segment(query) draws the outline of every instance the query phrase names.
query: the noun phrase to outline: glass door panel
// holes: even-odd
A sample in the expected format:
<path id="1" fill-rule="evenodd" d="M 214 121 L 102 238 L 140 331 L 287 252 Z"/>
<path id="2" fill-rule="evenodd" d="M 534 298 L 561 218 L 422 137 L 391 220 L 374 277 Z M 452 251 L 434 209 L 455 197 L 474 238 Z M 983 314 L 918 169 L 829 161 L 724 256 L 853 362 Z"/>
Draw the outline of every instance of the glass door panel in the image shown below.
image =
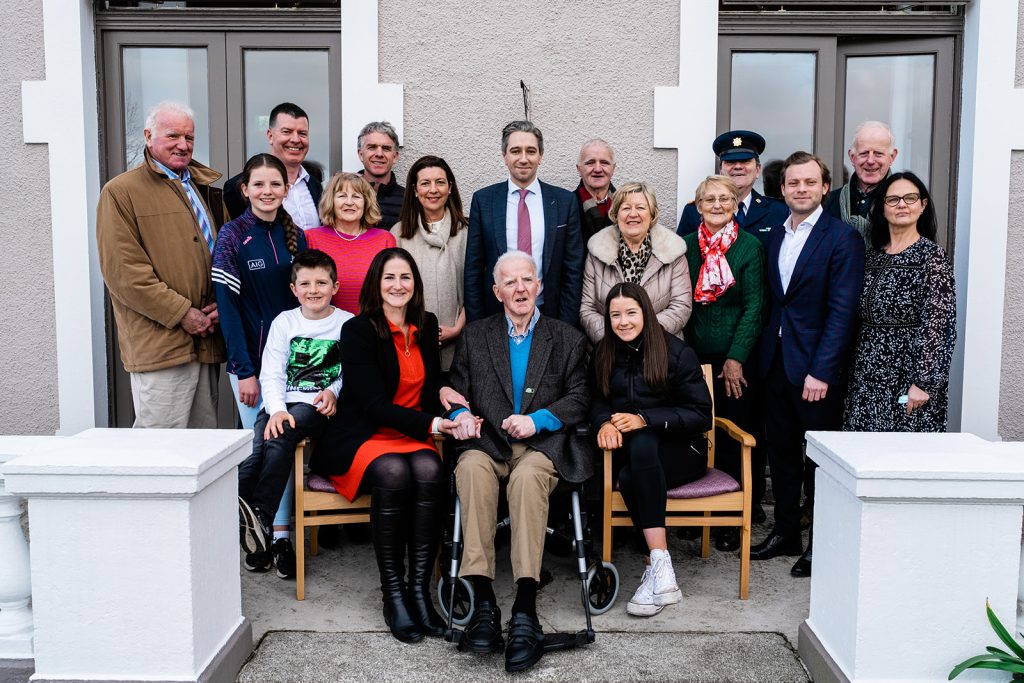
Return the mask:
<path id="1" fill-rule="evenodd" d="M 813 150 L 816 104 L 816 89 L 817 55 L 812 52 L 739 52 L 732 55 L 731 111 L 729 128 L 752 130 L 765 137 L 766 147 L 762 157 L 762 165 L 787 156 L 794 150 Z M 756 182 L 756 190 L 763 191 L 762 179 Z"/>
<path id="2" fill-rule="evenodd" d="M 245 158 L 267 150 L 267 130 L 269 126 L 269 114 L 273 107 L 283 102 L 293 102 L 309 114 L 309 149 L 307 159 L 322 165 L 328 175 L 332 169 L 330 154 L 330 120 L 329 55 L 328 50 L 269 50 L 247 49 L 243 53 L 244 93 Z"/>
<path id="3" fill-rule="evenodd" d="M 912 171 L 930 185 L 931 154 L 934 110 L 935 55 L 927 54 L 914 55 L 868 56 L 849 57 L 846 61 L 845 115 L 843 140 L 849 145 L 860 122 L 874 120 L 888 123 L 893 131 L 898 151 L 897 168 Z M 847 156 L 845 163 L 847 175 L 854 173 Z"/>
<path id="4" fill-rule="evenodd" d="M 130 47 L 121 52 L 123 79 L 123 122 L 124 168 L 132 168 L 143 161 L 145 119 L 151 108 L 161 102 L 170 100 L 189 106 L 195 113 L 195 143 L 193 157 L 202 164 L 210 165 L 210 124 L 208 70 L 206 48 Z"/>

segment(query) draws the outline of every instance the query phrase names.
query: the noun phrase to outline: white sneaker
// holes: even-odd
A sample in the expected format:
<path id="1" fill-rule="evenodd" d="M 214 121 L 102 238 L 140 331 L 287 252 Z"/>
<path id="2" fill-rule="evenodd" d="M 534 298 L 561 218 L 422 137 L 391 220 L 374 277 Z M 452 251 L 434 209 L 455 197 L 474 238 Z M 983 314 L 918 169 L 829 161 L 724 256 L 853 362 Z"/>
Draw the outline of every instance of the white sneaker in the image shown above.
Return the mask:
<path id="1" fill-rule="evenodd" d="M 653 589 L 654 585 L 654 574 L 651 567 L 647 567 L 644 572 L 641 583 L 632 597 L 627 604 L 626 609 L 627 613 L 634 616 L 647 617 L 655 615 L 663 610 L 663 606 L 655 602 Z"/>
<path id="2" fill-rule="evenodd" d="M 664 550 L 654 550 L 651 554 L 651 572 L 653 576 L 652 597 L 654 604 L 662 606 L 681 602 L 682 594 L 678 586 L 669 553 Z"/>

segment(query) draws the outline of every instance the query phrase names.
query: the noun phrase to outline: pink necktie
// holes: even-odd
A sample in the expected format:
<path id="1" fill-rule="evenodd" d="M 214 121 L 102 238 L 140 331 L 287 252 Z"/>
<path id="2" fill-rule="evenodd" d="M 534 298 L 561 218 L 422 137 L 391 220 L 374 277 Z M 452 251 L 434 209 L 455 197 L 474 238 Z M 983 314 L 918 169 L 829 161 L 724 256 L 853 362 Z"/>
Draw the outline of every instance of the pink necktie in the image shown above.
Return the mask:
<path id="1" fill-rule="evenodd" d="M 530 216 L 528 208 L 526 204 L 526 197 L 529 192 L 525 189 L 518 189 L 520 197 L 518 207 L 518 225 L 517 248 L 519 250 L 532 255 L 532 242 Z"/>

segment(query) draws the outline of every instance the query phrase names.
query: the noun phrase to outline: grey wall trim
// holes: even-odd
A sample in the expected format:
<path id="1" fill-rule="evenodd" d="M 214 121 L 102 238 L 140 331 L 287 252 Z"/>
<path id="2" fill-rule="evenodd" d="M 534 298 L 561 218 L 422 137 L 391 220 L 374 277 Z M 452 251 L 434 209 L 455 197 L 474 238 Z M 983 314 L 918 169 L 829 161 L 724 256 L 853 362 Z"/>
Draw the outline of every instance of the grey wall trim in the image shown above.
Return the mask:
<path id="1" fill-rule="evenodd" d="M 799 657 L 815 683 L 850 683 L 850 680 L 839 667 L 806 622 L 805 620 L 798 628 L 798 651 Z"/>
<path id="2" fill-rule="evenodd" d="M 267 31 L 285 30 L 292 31 L 340 31 L 340 9 L 290 9 L 286 10 L 225 8 L 221 9 L 157 10 L 105 10 L 96 12 L 96 28 L 106 30 L 149 30 L 194 31 L 198 30 Z"/>
<path id="3" fill-rule="evenodd" d="M 909 14 L 873 12 L 869 13 L 838 11 L 803 12 L 790 8 L 784 12 L 749 12 L 719 11 L 719 35 L 738 34 L 766 35 L 771 34 L 836 35 L 837 27 L 841 27 L 842 35 L 867 35 L 876 36 L 888 34 L 905 36 L 914 35 L 959 35 L 963 33 L 964 18 L 962 13 L 933 15 L 929 14 Z"/>

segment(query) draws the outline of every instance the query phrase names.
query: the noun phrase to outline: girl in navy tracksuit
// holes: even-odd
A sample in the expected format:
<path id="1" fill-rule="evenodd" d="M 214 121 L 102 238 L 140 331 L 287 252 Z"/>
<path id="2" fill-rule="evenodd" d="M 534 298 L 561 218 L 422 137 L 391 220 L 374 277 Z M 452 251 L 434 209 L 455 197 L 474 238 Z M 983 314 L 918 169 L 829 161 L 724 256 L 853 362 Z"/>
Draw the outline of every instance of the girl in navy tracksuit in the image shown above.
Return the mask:
<path id="1" fill-rule="evenodd" d="M 305 237 L 282 207 L 287 191 L 287 172 L 282 162 L 271 154 L 256 154 L 245 163 L 240 186 L 250 205 L 241 216 L 223 226 L 218 234 L 213 256 L 212 278 L 221 328 L 225 338 L 228 356 L 227 368 L 244 428 L 254 428 L 262 406 L 258 377 L 267 333 L 274 318 L 282 312 L 297 307 L 297 301 L 290 291 L 290 271 L 294 255 L 307 249 Z M 288 557 L 278 557 L 279 538 L 286 539 L 280 546 L 281 553 L 291 553 L 288 530 L 291 508 L 292 483 L 290 481 L 274 522 L 274 559 L 278 560 L 278 574 L 287 575 L 294 572 L 294 555 L 289 572 Z M 269 570 L 268 558 L 247 558 L 247 569 Z M 254 451 L 262 446 L 262 425 L 254 435 Z"/>

